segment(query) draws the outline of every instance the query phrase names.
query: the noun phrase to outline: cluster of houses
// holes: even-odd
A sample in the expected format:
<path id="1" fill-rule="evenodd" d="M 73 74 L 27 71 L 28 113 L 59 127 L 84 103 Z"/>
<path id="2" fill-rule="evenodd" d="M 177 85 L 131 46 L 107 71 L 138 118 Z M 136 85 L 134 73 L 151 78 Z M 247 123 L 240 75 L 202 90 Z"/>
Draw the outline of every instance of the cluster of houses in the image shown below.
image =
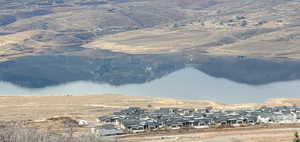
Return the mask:
<path id="1" fill-rule="evenodd" d="M 149 131 L 172 129 L 195 128 L 227 127 L 234 127 L 254 125 L 274 123 L 300 123 L 300 107 L 284 106 L 278 107 L 262 107 L 250 109 L 232 110 L 215 110 L 211 108 L 195 109 L 167 108 L 162 108 L 154 110 L 148 110 L 137 107 L 133 107 L 116 112 L 111 115 L 99 117 L 97 121 L 104 125 L 99 127 L 102 133 L 111 132 L 108 134 L 131 133 L 135 133 Z M 112 129 L 103 129 L 107 127 Z"/>

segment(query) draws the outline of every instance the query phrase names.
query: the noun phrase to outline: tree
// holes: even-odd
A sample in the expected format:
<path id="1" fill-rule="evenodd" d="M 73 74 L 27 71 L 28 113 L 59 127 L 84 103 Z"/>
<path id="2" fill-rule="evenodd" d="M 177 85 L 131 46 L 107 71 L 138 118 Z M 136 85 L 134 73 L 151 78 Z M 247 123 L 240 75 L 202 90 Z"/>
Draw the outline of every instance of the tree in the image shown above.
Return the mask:
<path id="1" fill-rule="evenodd" d="M 240 25 L 244 27 L 245 26 L 249 23 L 245 20 L 243 20 Z"/>
<path id="2" fill-rule="evenodd" d="M 298 132 L 295 132 L 294 136 L 296 137 L 294 139 L 293 142 L 300 142 L 300 140 Z"/>

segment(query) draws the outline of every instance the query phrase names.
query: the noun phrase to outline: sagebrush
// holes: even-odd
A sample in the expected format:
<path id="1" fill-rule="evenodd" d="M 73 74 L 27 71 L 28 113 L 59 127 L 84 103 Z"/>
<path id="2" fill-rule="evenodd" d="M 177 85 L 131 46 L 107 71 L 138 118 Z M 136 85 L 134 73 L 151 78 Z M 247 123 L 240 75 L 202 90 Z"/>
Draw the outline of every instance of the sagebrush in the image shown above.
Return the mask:
<path id="1" fill-rule="evenodd" d="M 3 125 L 4 124 L 0 125 L 0 142 L 107 142 L 108 140 L 107 141 L 90 134 L 83 135 L 74 137 L 74 136 L 67 134 L 69 135 L 61 135 L 53 134 L 46 132 L 40 131 L 36 129 L 32 128 L 26 128 L 20 127 L 14 124 L 7 124 Z"/>

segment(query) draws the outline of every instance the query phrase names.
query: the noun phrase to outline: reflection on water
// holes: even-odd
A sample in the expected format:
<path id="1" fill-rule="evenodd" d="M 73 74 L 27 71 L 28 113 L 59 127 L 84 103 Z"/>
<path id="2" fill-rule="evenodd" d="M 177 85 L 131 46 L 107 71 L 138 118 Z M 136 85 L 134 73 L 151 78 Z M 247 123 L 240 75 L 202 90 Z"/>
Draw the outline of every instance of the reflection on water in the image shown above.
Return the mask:
<path id="1" fill-rule="evenodd" d="M 225 103 L 240 103 L 263 102 L 268 98 L 289 97 L 299 97 L 300 85 L 300 81 L 292 81 L 272 83 L 271 84 L 256 86 L 238 83 L 226 79 L 213 77 L 193 68 L 185 68 L 153 81 L 141 84 L 134 84 L 118 86 L 118 87 L 107 84 L 101 84 L 85 81 L 81 81 L 73 82 L 61 85 L 37 89 L 31 89 L 19 87 L 9 83 L 4 82 L 0 83 L 0 95 L 37 95 L 66 94 L 101 94 L 105 93 L 124 94 L 134 96 L 166 97 L 185 99 L 210 100 Z"/>

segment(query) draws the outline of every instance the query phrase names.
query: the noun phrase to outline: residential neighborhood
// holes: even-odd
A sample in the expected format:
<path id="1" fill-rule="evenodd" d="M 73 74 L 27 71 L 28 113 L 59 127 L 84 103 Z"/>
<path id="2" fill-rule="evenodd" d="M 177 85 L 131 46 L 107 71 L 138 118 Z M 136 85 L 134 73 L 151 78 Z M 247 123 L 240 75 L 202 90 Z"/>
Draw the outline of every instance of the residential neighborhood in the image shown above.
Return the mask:
<path id="1" fill-rule="evenodd" d="M 253 125 L 272 124 L 300 123 L 300 107 L 290 106 L 278 106 L 276 107 L 260 107 L 251 109 L 225 110 L 219 110 L 211 108 L 192 109 L 174 108 L 163 108 L 151 110 L 141 108 L 137 107 L 132 107 L 116 112 L 111 115 L 98 117 L 97 122 L 101 125 L 96 128 L 96 133 L 103 135 L 113 135 L 129 133 L 137 133 L 153 131 L 160 130 L 183 129 L 217 128 L 238 127 L 244 127 Z"/>

